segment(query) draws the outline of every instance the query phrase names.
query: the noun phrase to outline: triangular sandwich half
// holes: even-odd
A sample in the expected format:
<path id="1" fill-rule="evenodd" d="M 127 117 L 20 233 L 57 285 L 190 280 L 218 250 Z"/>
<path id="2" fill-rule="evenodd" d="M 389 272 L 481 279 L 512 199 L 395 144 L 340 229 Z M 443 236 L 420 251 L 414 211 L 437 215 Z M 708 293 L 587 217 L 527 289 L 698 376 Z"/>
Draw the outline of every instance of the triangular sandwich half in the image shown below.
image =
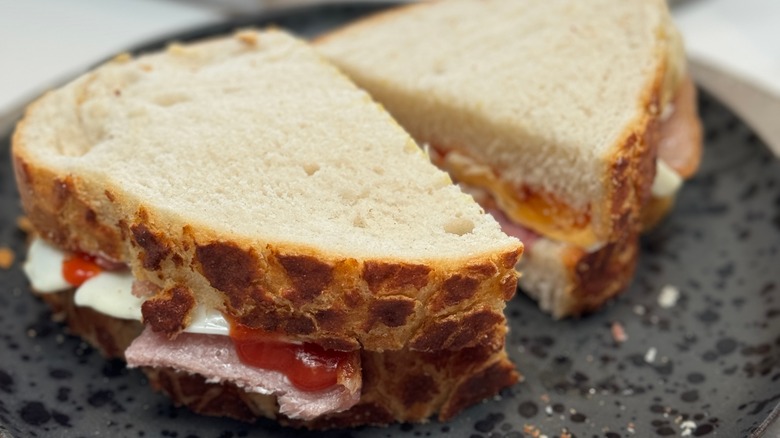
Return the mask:
<path id="1" fill-rule="evenodd" d="M 69 318 L 70 327 L 107 353 L 125 357 L 131 365 L 144 368 L 154 386 L 196 411 L 245 419 L 267 416 L 284 423 L 315 428 L 423 420 L 437 412 L 443 420 L 519 379 L 504 350 L 506 321 L 501 310 L 515 291 L 521 242 L 502 233 L 498 224 L 433 165 L 404 130 L 374 101 L 302 42 L 279 30 L 252 31 L 136 57 L 122 56 L 43 96 L 29 107 L 13 138 L 12 156 L 23 205 L 40 239 L 32 245 L 26 269 L 34 288 Z"/>
<path id="2" fill-rule="evenodd" d="M 526 248 L 520 285 L 540 302 L 541 307 L 559 317 L 596 309 L 630 282 L 636 261 L 638 235 L 643 222 L 656 222 L 669 207 L 680 182 L 696 170 L 701 152 L 699 124 L 692 85 L 685 73 L 685 61 L 680 39 L 663 0 L 600 0 L 584 2 L 575 0 L 458 0 L 428 2 L 399 8 L 356 22 L 322 37 L 317 42 L 318 49 L 390 111 L 418 142 L 429 144 L 433 160 L 466 187 L 514 233 L 523 236 Z"/>

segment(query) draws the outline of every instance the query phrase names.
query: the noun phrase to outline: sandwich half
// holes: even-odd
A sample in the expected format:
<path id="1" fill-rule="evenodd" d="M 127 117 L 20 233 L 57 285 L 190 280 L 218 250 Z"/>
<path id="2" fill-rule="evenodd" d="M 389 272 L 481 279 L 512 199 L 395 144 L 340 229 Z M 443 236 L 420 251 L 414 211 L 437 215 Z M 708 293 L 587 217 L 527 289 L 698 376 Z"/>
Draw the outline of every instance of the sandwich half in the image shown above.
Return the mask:
<path id="1" fill-rule="evenodd" d="M 12 147 L 13 163 L 23 206 L 36 232 L 25 268 L 32 286 L 75 331 L 110 356 L 121 357 L 147 374 L 153 386 L 198 412 L 250 420 L 264 415 L 289 425 L 318 428 L 424 420 L 437 413 L 442 420 L 516 382 L 519 378 L 504 349 L 506 322 L 502 310 L 517 286 L 515 266 L 524 248 L 427 159 L 409 135 L 377 104 L 304 43 L 279 30 L 240 32 L 233 36 L 187 45 L 172 45 L 165 51 L 133 58 L 123 55 L 33 102 L 15 131 Z"/>
<path id="2" fill-rule="evenodd" d="M 542 308 L 560 317 L 594 310 L 629 284 L 636 262 L 639 232 L 665 215 L 682 180 L 695 172 L 701 154 L 699 121 L 696 114 L 694 89 L 686 74 L 682 45 L 663 0 L 598 0 L 590 2 L 571 0 L 458 0 L 429 2 L 398 8 L 354 23 L 319 38 L 317 49 L 387 108 L 418 142 L 430 145 L 432 160 L 465 187 L 515 235 L 522 236 L 527 249 L 522 264 L 521 288 L 538 300 Z"/>

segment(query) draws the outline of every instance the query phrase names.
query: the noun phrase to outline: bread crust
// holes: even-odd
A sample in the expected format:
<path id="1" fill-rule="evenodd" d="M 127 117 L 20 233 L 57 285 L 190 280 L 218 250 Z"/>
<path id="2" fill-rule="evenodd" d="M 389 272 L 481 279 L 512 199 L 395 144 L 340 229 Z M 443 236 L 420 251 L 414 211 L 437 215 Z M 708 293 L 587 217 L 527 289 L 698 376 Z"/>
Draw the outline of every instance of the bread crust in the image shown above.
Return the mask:
<path id="1" fill-rule="evenodd" d="M 153 388 L 168 395 L 174 404 L 186 406 L 197 413 L 214 416 L 225 416 L 251 422 L 261 417 L 271 418 L 285 425 L 313 429 L 323 429 L 388 424 L 394 422 L 423 422 L 435 414 L 440 421 L 446 421 L 467 407 L 497 393 L 501 389 L 517 382 L 521 378 L 507 357 L 504 347 L 505 327 L 492 332 L 484 343 L 454 351 L 441 351 L 429 353 L 406 350 L 379 352 L 361 351 L 363 385 L 360 402 L 349 410 L 308 421 L 291 419 L 279 414 L 275 396 L 248 393 L 229 383 L 218 384 L 206 382 L 202 376 L 188 374 L 165 368 L 143 368 Z M 65 292 L 40 295 L 51 308 L 57 320 L 66 320 L 71 333 L 81 337 L 109 358 L 123 358 L 123 352 L 144 327 L 139 322 L 114 318 L 85 307 L 78 307 L 73 302 L 74 290 Z"/>
<path id="2" fill-rule="evenodd" d="M 591 253 L 572 245 L 546 239 L 536 243 L 535 250 L 530 252 L 523 260 L 519 266 L 523 273 L 520 282 L 520 288 L 537 301 L 542 309 L 552 314 L 554 318 L 577 316 L 593 312 L 601 308 L 606 302 L 626 289 L 630 284 L 635 271 L 639 251 L 638 234 L 634 233 Z"/>
<path id="3" fill-rule="evenodd" d="M 516 286 L 517 276 L 514 266 L 522 254 L 522 246 L 500 253 L 478 255 L 471 259 L 434 264 L 389 260 L 359 260 L 319 253 L 307 248 L 276 246 L 257 247 L 239 240 L 228 241 L 190 224 L 177 224 L 141 205 L 128 216 L 116 212 L 133 203 L 125 200 L 119 187 L 98 187 L 73 175 L 63 175 L 35 161 L 23 143 L 24 119 L 17 127 L 12 148 L 15 174 L 23 206 L 37 232 L 45 239 L 65 250 L 89 253 L 130 266 L 136 279 L 153 283 L 160 291 L 154 299 L 158 306 L 144 306 L 144 319 L 180 322 L 154 327 L 173 337 L 182 329 L 196 302 L 214 306 L 231 319 L 252 327 L 319 344 L 326 348 L 349 351 L 361 348 L 374 351 L 397 350 L 410 346 L 421 351 L 430 351 L 440 348 L 425 341 L 429 330 L 456 322 L 456 328 L 451 334 L 450 349 L 477 345 L 485 333 L 491 333 L 504 323 L 503 308 Z M 493 325 L 479 325 L 486 331 L 477 333 L 468 323 L 486 313 L 492 314 Z M 196 299 L 179 301 L 177 305 L 161 305 L 169 300 L 173 290 L 186 291 Z M 466 341 L 464 332 L 473 337 Z"/>
<path id="4" fill-rule="evenodd" d="M 520 287 L 544 303 L 553 303 L 548 309 L 556 318 L 582 315 L 599 309 L 607 301 L 627 288 L 633 278 L 639 251 L 639 232 L 628 228 L 623 237 L 594 252 L 588 252 L 571 245 L 559 245 L 556 254 L 544 256 L 560 258 L 563 275 L 562 287 L 557 292 L 539 291 L 539 281 L 530 276 L 520 280 Z M 697 115 L 695 87 L 690 77 L 685 76 L 674 98 L 674 111 L 668 119 L 654 122 L 654 129 L 648 133 L 649 141 L 659 145 L 671 135 L 681 135 L 682 140 L 677 140 L 675 144 L 686 149 L 674 169 L 684 177 L 690 177 L 697 169 L 702 153 L 700 120 Z M 651 197 L 642 207 L 640 229 L 645 231 L 660 223 L 674 205 L 674 195 L 667 197 Z M 532 270 L 537 263 L 535 253 L 531 252 L 525 256 L 525 266 Z M 541 297 L 540 294 L 555 294 L 555 297 Z M 669 129 L 669 125 L 675 125 L 676 133 Z"/>

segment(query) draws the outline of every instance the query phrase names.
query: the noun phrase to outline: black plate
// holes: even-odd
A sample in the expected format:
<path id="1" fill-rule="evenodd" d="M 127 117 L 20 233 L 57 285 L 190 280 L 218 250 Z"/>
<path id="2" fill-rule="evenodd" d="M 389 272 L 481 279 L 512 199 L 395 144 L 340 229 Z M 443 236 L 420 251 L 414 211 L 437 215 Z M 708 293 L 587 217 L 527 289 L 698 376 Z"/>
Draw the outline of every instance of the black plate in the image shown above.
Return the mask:
<path id="1" fill-rule="evenodd" d="M 126 370 L 120 361 L 107 361 L 80 340 L 65 334 L 62 326 L 52 322 L 46 307 L 30 295 L 20 264 L 25 254 L 24 235 L 14 224 L 21 213 L 9 161 L 9 131 L 0 136 L 0 246 L 11 246 L 18 257 L 11 269 L 0 271 L 0 436 L 107 436 L 230 437 L 253 436 L 373 437 L 396 436 L 532 436 L 529 428 L 537 428 L 549 437 L 559 437 L 565 429 L 577 437 L 681 436 L 685 420 L 695 423 L 690 436 L 740 437 L 760 433 L 780 397 L 780 163 L 745 125 L 716 101 L 704 95 L 699 101 L 706 130 L 706 151 L 700 173 L 681 191 L 676 208 L 663 225 L 645 237 L 638 275 L 629 291 L 597 315 L 577 320 L 553 321 L 522 295 L 511 301 L 507 310 L 511 326 L 507 349 L 527 379 L 494 398 L 467 410 L 451 422 L 313 433 L 285 429 L 266 419 L 251 425 L 224 419 L 202 417 L 172 406 L 166 398 L 150 390 L 140 372 Z M 175 37 L 184 40 L 227 32 L 236 27 L 274 23 L 308 37 L 377 9 L 373 6 L 303 8 L 202 29 Z M 663 308 L 656 303 L 665 284 L 679 288 L 682 297 L 674 308 Z M 616 345 L 609 329 L 614 321 L 623 324 L 629 340 Z M 652 347 L 658 353 L 651 364 L 644 358 Z M 139 50 L 161 47 L 160 41 Z"/>

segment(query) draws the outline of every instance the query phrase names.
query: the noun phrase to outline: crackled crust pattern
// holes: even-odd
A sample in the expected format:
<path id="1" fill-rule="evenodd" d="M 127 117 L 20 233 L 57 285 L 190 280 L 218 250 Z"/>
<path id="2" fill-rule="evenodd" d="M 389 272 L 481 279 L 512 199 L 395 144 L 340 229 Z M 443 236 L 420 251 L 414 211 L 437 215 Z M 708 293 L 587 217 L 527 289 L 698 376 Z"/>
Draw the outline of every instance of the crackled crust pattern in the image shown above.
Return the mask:
<path id="1" fill-rule="evenodd" d="M 62 248 L 73 251 L 82 251 L 129 264 L 136 278 L 156 285 L 160 291 L 143 309 L 144 319 L 151 322 L 154 328 L 174 336 L 185 326 L 196 303 L 207 303 L 219 308 L 230 318 L 249 326 L 317 343 L 327 348 L 342 350 L 398 350 L 407 346 L 420 351 L 463 348 L 477 344 L 482 338 L 504 324 L 503 307 L 515 292 L 517 277 L 514 267 L 522 253 L 521 249 L 442 266 L 380 260 L 357 260 L 307 252 L 301 249 L 269 246 L 255 247 L 243 242 L 223 241 L 184 224 L 175 234 L 171 232 L 170 221 L 156 217 L 142 206 L 131 216 L 121 216 L 110 205 L 122 203 L 121 193 L 107 186 L 102 192 L 103 199 L 94 200 L 79 188 L 80 182 L 75 176 L 60 177 L 17 152 L 14 156 L 15 171 L 23 205 L 30 220 L 43 237 Z"/>
<path id="2" fill-rule="evenodd" d="M 192 375 L 165 368 L 143 368 L 153 388 L 167 394 L 175 404 L 186 406 L 196 412 L 206 415 L 230 417 L 245 421 L 253 421 L 260 417 L 269 417 L 289 426 L 322 429 L 368 425 L 381 425 L 401 421 L 424 421 L 434 415 L 443 422 L 449 419 L 465 408 L 496 393 L 501 389 L 517 382 L 520 377 L 509 360 L 504 349 L 505 328 L 501 328 L 489 334 L 479 345 L 454 351 L 442 351 L 427 353 L 408 350 L 377 352 L 361 351 L 363 386 L 361 398 L 357 405 L 344 412 L 324 416 L 309 422 L 290 419 L 279 415 L 275 397 L 245 392 L 233 385 L 208 383 L 200 375 Z M 64 293 L 40 295 L 51 307 L 56 318 L 66 320 L 72 333 L 81 337 L 101 351 L 105 356 L 122 358 L 125 349 L 143 328 L 139 322 L 113 318 L 99 313 L 89 308 L 74 306 L 72 290 Z"/>

